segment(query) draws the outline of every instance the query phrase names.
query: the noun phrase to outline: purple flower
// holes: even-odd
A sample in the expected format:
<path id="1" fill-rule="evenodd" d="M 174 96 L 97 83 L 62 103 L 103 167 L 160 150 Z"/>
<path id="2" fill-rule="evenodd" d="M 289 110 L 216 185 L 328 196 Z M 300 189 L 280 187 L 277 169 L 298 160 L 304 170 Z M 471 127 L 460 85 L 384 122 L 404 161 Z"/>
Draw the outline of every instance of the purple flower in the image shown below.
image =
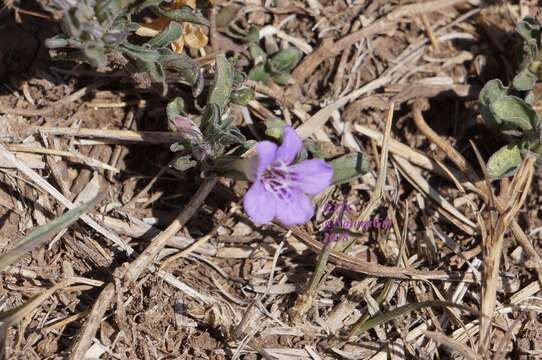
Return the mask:
<path id="1" fill-rule="evenodd" d="M 270 222 L 275 218 L 284 225 L 288 226 L 306 223 L 314 214 L 314 206 L 307 195 L 314 195 L 322 191 L 330 185 L 333 174 L 332 168 L 322 160 L 318 159 L 305 160 L 296 164 L 292 164 L 302 146 L 302 140 L 291 127 L 285 127 L 283 141 L 280 147 L 270 141 L 262 141 L 256 145 L 258 160 L 254 183 L 245 195 L 244 200 L 244 207 L 251 220 L 258 224 L 265 224 Z"/>

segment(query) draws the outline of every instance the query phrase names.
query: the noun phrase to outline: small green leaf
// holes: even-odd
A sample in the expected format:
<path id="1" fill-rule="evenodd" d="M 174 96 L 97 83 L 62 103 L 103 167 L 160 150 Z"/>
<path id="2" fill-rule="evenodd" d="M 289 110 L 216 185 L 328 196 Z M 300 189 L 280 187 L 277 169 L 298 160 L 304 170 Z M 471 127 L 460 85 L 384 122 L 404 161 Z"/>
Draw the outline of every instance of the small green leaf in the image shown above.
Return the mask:
<path id="1" fill-rule="evenodd" d="M 534 41 L 538 42 L 540 39 L 540 26 L 534 18 L 530 17 L 526 17 L 517 24 L 516 31 L 524 40 L 529 41 Z"/>
<path id="2" fill-rule="evenodd" d="M 173 123 L 175 119 L 178 115 L 184 114 L 185 105 L 184 101 L 181 97 L 177 97 L 167 105 L 166 109 L 166 113 L 169 121 Z"/>
<path id="3" fill-rule="evenodd" d="M 157 35 L 155 36 L 149 41 L 147 43 L 150 47 L 157 48 L 161 48 L 169 45 L 173 42 L 179 39 L 182 35 L 182 26 L 178 23 L 174 21 L 171 21 L 168 26 Z"/>
<path id="4" fill-rule="evenodd" d="M 507 145 L 503 147 L 493 154 L 490 158 L 487 164 L 488 175 L 489 175 L 491 179 L 497 179 L 510 176 L 514 174 L 516 170 L 522 162 L 521 154 L 518 146 L 514 144 L 515 145 Z"/>
<path id="5" fill-rule="evenodd" d="M 52 37 L 45 40 L 45 46 L 50 49 L 54 49 L 66 47 L 70 46 L 75 47 L 80 47 L 81 43 L 68 37 L 64 35 L 56 35 Z"/>
<path id="6" fill-rule="evenodd" d="M 537 80 L 537 76 L 531 72 L 527 67 L 521 71 L 514 77 L 512 85 L 516 89 L 520 91 L 529 91 L 534 88 Z"/>
<path id="7" fill-rule="evenodd" d="M 218 142 L 222 145 L 226 146 L 234 144 L 242 144 L 246 142 L 246 138 L 245 137 L 238 128 L 234 127 L 227 127 L 220 135 Z"/>
<path id="8" fill-rule="evenodd" d="M 534 91 L 530 90 L 525 97 L 525 102 L 532 106 L 536 100 L 536 97 Z"/>
<path id="9" fill-rule="evenodd" d="M 264 64 L 267 60 L 267 54 L 261 47 L 256 44 L 251 44 L 249 48 L 250 55 L 253 61 L 254 61 L 254 65 Z"/>
<path id="10" fill-rule="evenodd" d="M 176 54 L 168 50 L 161 49 L 161 57 L 160 61 L 165 68 L 171 71 L 174 71 L 180 74 L 184 80 L 188 82 L 192 87 L 193 96 L 197 97 L 201 93 L 203 86 L 203 76 L 198 65 L 194 62 L 195 61 L 184 53 Z"/>
<path id="11" fill-rule="evenodd" d="M 182 156 L 175 160 L 173 167 L 178 170 L 182 172 L 183 172 L 197 166 L 197 162 L 191 159 L 191 157 L 187 155 L 188 156 Z"/>
<path id="12" fill-rule="evenodd" d="M 284 73 L 290 73 L 295 67 L 302 58 L 302 52 L 294 47 L 290 47 L 275 54 L 269 62 L 269 68 L 271 72 L 275 74 Z"/>
<path id="13" fill-rule="evenodd" d="M 501 130 L 519 130 L 528 131 L 538 129 L 539 121 L 538 115 L 532 108 L 532 107 L 523 100 L 514 96 L 506 96 L 495 101 L 490 104 L 490 109 L 498 125 Z"/>
<path id="14" fill-rule="evenodd" d="M 244 88 L 242 89 L 236 90 L 232 92 L 231 97 L 231 101 L 235 104 L 243 106 L 245 106 L 251 101 L 255 98 L 255 93 L 253 89 L 249 88 Z"/>
<path id="15" fill-rule="evenodd" d="M 220 128 L 221 120 L 221 114 L 220 107 L 216 104 L 208 104 L 205 109 L 202 115 L 201 122 L 201 127 L 202 131 L 207 139 L 211 139 L 215 138 Z"/>
<path id="16" fill-rule="evenodd" d="M 265 131 L 265 135 L 272 138 L 277 140 L 281 140 L 282 139 L 284 127 L 287 125 L 284 121 L 277 119 L 271 119 L 273 120 L 269 120 L 265 121 L 266 130 Z"/>
<path id="17" fill-rule="evenodd" d="M 370 167 L 369 160 L 361 153 L 350 153 L 352 154 L 347 154 L 340 157 L 331 161 L 330 164 L 333 169 L 333 177 L 332 182 L 334 185 L 338 185 L 346 183 L 357 177 L 362 175 L 368 172 Z"/>
<path id="18" fill-rule="evenodd" d="M 209 26 L 209 21 L 202 15 L 200 11 L 192 9 L 190 6 L 184 5 L 179 8 L 179 9 L 168 11 L 163 10 L 159 7 L 155 8 L 159 14 L 173 20 L 180 22 L 188 22 L 202 25 Z"/>
<path id="19" fill-rule="evenodd" d="M 241 40 L 242 41 L 246 41 L 247 35 L 248 37 L 248 32 L 240 27 L 234 22 L 233 22 L 228 25 L 228 26 L 224 28 L 224 32 L 229 36 L 235 39 Z"/>
<path id="20" fill-rule="evenodd" d="M 270 75 L 266 72 L 265 67 L 264 65 L 259 65 L 252 68 L 249 72 L 248 77 L 250 80 L 263 82 L 267 82 L 270 77 Z"/>
<path id="21" fill-rule="evenodd" d="M 489 106 L 493 102 L 507 95 L 507 89 L 502 83 L 499 79 L 493 79 L 486 83 L 481 91 L 479 96 L 480 112 L 487 125 L 490 127 L 495 128 L 497 127 L 497 122 Z"/>
<path id="22" fill-rule="evenodd" d="M 248 43 L 254 43 L 258 41 L 259 39 L 259 31 L 257 27 L 253 26 L 251 26 L 244 39 L 243 40 Z"/>
<path id="23" fill-rule="evenodd" d="M 162 83 L 163 86 L 166 87 L 165 78 L 165 74 L 162 65 L 158 62 L 142 62 L 142 67 L 151 77 L 154 81 Z"/>
<path id="24" fill-rule="evenodd" d="M 170 145 L 170 151 L 173 152 L 177 152 L 184 151 L 187 147 L 187 143 L 186 145 L 184 141 L 178 141 L 180 142 L 176 142 Z"/>
<path id="25" fill-rule="evenodd" d="M 132 43 L 124 43 L 119 49 L 126 55 L 134 60 L 139 61 L 143 63 L 152 63 L 160 61 L 160 54 L 157 50 L 131 44 Z"/>
<path id="26" fill-rule="evenodd" d="M 215 104 L 222 108 L 225 106 L 226 101 L 229 97 L 231 93 L 233 85 L 234 79 L 234 70 L 231 64 L 224 55 L 221 55 L 216 57 L 216 67 L 214 80 L 210 94 L 208 100 L 208 104 Z"/>

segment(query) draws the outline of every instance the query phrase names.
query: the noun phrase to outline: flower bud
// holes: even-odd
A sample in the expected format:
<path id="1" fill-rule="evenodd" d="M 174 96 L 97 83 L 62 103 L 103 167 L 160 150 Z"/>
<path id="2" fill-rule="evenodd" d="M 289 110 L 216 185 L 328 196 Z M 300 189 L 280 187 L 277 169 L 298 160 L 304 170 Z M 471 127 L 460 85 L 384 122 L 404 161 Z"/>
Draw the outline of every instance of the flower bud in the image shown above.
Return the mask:
<path id="1" fill-rule="evenodd" d="M 200 144 L 203 140 L 203 135 L 199 127 L 188 117 L 179 115 L 174 118 L 174 124 L 182 138 L 184 140 L 193 145 Z"/>

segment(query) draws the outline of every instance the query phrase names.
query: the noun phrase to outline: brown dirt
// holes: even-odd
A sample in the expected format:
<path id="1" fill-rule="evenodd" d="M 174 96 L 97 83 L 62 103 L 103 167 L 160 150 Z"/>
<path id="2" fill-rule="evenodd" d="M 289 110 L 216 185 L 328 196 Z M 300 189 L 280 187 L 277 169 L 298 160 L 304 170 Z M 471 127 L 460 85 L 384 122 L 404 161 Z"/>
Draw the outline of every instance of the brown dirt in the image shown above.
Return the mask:
<path id="1" fill-rule="evenodd" d="M 454 338 L 464 325 L 478 321 L 477 315 L 428 308 L 393 319 L 350 342 L 344 336 L 390 283 L 394 291 L 380 308 L 383 313 L 402 305 L 431 299 L 451 300 L 459 284 L 440 281 L 392 281 L 368 276 L 333 263 L 305 319 L 297 320 L 290 315 L 298 296 L 309 283 L 318 256 L 304 244 L 289 234 L 274 269 L 273 291 L 264 296 L 273 265 L 273 258 L 286 232 L 276 225 L 256 227 L 242 211 L 235 212 L 206 243 L 187 257 L 176 260 L 165 269 L 186 286 L 215 301 L 209 304 L 164 281 L 156 272 L 145 272 L 136 283 L 126 289 L 114 273 L 133 260 L 116 251 L 111 242 L 81 222 L 74 223 L 64 235 L 37 248 L 0 275 L 0 311 L 19 306 L 64 278 L 76 276 L 84 280 L 58 291 L 7 331 L 6 353 L 9 359 L 67 359 L 87 324 L 88 314 L 106 283 L 117 282 L 118 291 L 95 335 L 92 349 L 101 359 L 231 359 L 241 345 L 240 359 L 311 359 L 311 348 L 322 359 L 368 359 L 391 351 L 395 359 L 457 359 L 450 347 L 435 343 L 422 333 L 414 335 L 411 330 L 426 323 L 427 329 Z M 416 93 L 408 86 L 426 78 L 449 80 L 478 89 L 488 80 L 497 77 L 509 82 L 516 67 L 515 50 L 519 40 L 512 34 L 519 9 L 518 1 L 489 2 L 480 13 L 460 22 L 451 29 L 471 36 L 440 42 L 437 49 L 424 44 L 422 55 L 406 63 L 392 82 L 356 99 L 340 109 L 339 124 L 359 124 L 383 132 L 390 100 L 403 90 L 409 99 L 397 104 L 391 137 L 453 167 L 448 158 L 415 127 L 410 110 Z M 113 210 L 106 208 L 128 203 L 173 157 L 166 146 L 148 144 L 81 144 L 66 136 L 35 136 L 33 140 L 43 147 L 80 153 L 120 168 L 120 174 L 114 175 L 48 154 L 37 158 L 43 164 L 38 173 L 58 189 L 69 188 L 68 198 L 75 199 L 96 173 L 108 198 L 95 217 L 121 220 L 122 229 L 112 228 L 139 253 L 148 246 L 152 231 L 142 225 L 146 221 L 162 231 L 186 205 L 202 180 L 198 173 L 167 170 L 135 206 Z M 435 205 L 400 175 L 395 164 L 389 167 L 386 192 L 377 212 L 381 218 L 395 213 L 400 231 L 407 235 L 402 257 L 396 234 L 368 230 L 348 254 L 359 261 L 391 266 L 410 260 L 409 268 L 466 272 L 471 269 L 464 262 L 485 259 L 471 250 L 483 242 L 480 235 L 470 235 L 448 222 L 435 211 Z M 95 72 L 85 66 L 52 62 L 42 42 L 58 30 L 57 22 L 10 12 L 0 15 L 0 108 L 44 108 L 95 81 Z M 428 38 L 421 15 L 403 16 L 390 33 L 374 34 L 348 49 L 344 66 L 340 66 L 343 52 L 322 62 L 304 82 L 284 89 L 290 101 L 310 114 L 384 74 L 408 47 Z M 45 116 L 0 115 L 0 140 L 5 145 L 21 144 L 30 126 L 122 129 L 133 105 L 95 107 L 96 103 L 116 103 L 143 99 L 149 102 L 131 128 L 133 131 L 168 131 L 164 105 L 175 96 L 186 95 L 187 88 L 170 91 L 166 100 L 153 91 L 136 89 L 129 79 L 114 79 L 96 91 Z M 242 25 L 274 25 L 292 17 L 281 30 L 316 48 L 350 34 L 356 20 L 364 27 L 399 7 L 423 1 L 323 1 L 318 15 L 303 1 L 277 1 L 275 6 L 245 12 L 238 21 Z M 0 168 L 0 255 L 44 220 L 47 222 L 66 210 L 14 168 Z M 468 140 L 474 140 L 485 159 L 502 144 L 479 123 L 476 96 L 460 97 L 446 92 L 430 96 L 430 109 L 423 113 L 429 125 L 473 164 L 478 164 Z M 489 355 L 483 358 L 536 359 L 542 356 L 540 290 L 507 313 L 495 316 Z M 178 235 L 192 241 L 208 233 L 235 203 L 240 203 L 247 183 L 222 178 L 197 214 Z M 521 251 L 510 232 L 506 232 L 500 275 L 508 280 L 497 291 L 498 304 L 507 304 L 521 289 L 538 284 L 536 264 L 516 255 Z M 378 167 L 380 148 L 358 132 L 350 130 L 362 152 L 371 159 L 371 174 L 334 188 L 328 199 L 346 201 L 360 213 L 368 201 L 381 167 Z M 536 172 L 528 196 L 516 219 L 539 254 L 542 254 L 542 178 Z M 479 213 L 486 220 L 489 211 L 480 197 L 471 196 L 479 211 L 474 211 L 451 181 L 425 170 L 421 174 L 437 190 L 473 222 Z M 477 7 L 467 2 L 426 14 L 435 31 Z M 325 198 L 318 198 L 318 216 L 302 230 L 321 241 Z M 322 128 L 336 148 L 352 148 L 338 127 L 330 121 Z M 478 309 L 480 305 L 480 283 L 468 284 L 459 303 Z M 435 235 L 434 223 L 459 246 L 460 256 Z M 521 1 L 523 11 L 538 15 L 536 1 Z M 477 351 L 478 334 L 457 341 Z M 168 257 L 186 246 L 171 241 L 165 251 Z M 20 2 L 19 7 L 46 14 L 33 2 Z M 53 159 L 62 171 L 58 180 L 47 157 Z M 274 111 L 281 107 L 272 100 L 259 102 Z M 252 114 L 258 131 L 263 122 L 256 111 Z M 289 108 L 295 128 L 303 122 Z M 337 327 L 330 329 L 330 315 L 339 318 Z M 236 120 L 254 138 L 240 114 Z M 239 48 L 226 41 L 219 44 L 223 49 Z M 119 162 L 112 163 L 112 155 L 119 148 Z M 264 1 L 245 1 L 259 7 Z M 497 194 L 503 184 L 493 183 Z M 231 1 L 216 1 L 220 8 Z"/>

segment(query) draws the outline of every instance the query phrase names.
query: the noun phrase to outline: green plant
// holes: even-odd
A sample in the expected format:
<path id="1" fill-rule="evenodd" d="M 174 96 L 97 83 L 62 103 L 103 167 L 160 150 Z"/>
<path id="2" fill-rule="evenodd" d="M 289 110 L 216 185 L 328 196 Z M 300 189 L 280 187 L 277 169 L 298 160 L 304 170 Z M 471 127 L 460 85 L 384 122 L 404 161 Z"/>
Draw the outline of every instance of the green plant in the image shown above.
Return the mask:
<path id="1" fill-rule="evenodd" d="M 178 157 L 174 166 L 179 170 L 183 171 L 201 164 L 204 171 L 225 171 L 231 160 L 237 159 L 239 155 L 248 149 L 252 143 L 247 141 L 239 129 L 233 125 L 233 121 L 227 108 L 230 103 L 245 105 L 255 96 L 253 90 L 243 86 L 244 74 L 237 72 L 227 58 L 221 55 L 216 58 L 214 79 L 210 87 L 206 105 L 202 110 L 201 115 L 192 117 L 186 113 L 183 98 L 177 98 L 167 105 L 167 115 L 169 120 L 179 132 L 180 140 L 171 146 L 171 150 L 175 152 L 183 151 L 187 154 Z M 233 145 L 240 145 L 233 153 L 226 155 L 224 150 Z"/>
<path id="2" fill-rule="evenodd" d="M 266 52 L 261 47 L 254 43 L 250 45 L 250 55 L 254 64 L 248 75 L 250 80 L 266 82 L 271 79 L 276 83 L 280 85 L 286 85 L 292 83 L 293 79 L 291 73 L 302 58 L 302 54 L 296 47 L 290 47 L 284 50 L 278 52 L 269 58 Z"/>
<path id="3" fill-rule="evenodd" d="M 203 86 L 203 77 L 200 69 L 190 57 L 183 53 L 177 54 L 168 46 L 182 35 L 182 22 L 186 22 L 209 26 L 208 20 L 198 11 L 188 6 L 182 6 L 178 9 L 166 10 L 160 5 L 168 1 L 156 0 L 142 0 L 138 1 L 120 0 L 53 0 L 50 10 L 62 13 L 63 33 L 46 40 L 46 46 L 53 50 L 53 57 L 87 62 L 95 67 L 114 66 L 122 66 L 132 61 L 142 73 L 148 74 L 153 81 L 161 83 L 165 93 L 167 88 L 166 83 L 166 71 L 178 72 L 183 79 L 191 85 L 195 96 L 201 93 Z M 134 19 L 134 16 L 146 9 L 160 17 L 164 17 L 170 20 L 168 26 L 149 40 L 142 44 L 134 43 L 133 36 L 140 26 Z"/>
<path id="4" fill-rule="evenodd" d="M 526 152 L 533 152 L 542 156 L 542 146 L 540 134 L 540 118 L 532 105 L 535 99 L 533 88 L 542 77 L 542 56 L 541 27 L 531 18 L 526 18 L 518 24 L 516 31 L 523 38 L 523 45 L 519 54 L 521 67 L 510 86 L 506 87 L 497 78 L 486 83 L 479 96 L 480 113 L 487 126 L 493 129 L 506 138 L 508 143 L 492 155 L 487 164 L 488 173 L 491 178 L 500 178 L 513 175 L 522 161 L 522 155 Z"/>

